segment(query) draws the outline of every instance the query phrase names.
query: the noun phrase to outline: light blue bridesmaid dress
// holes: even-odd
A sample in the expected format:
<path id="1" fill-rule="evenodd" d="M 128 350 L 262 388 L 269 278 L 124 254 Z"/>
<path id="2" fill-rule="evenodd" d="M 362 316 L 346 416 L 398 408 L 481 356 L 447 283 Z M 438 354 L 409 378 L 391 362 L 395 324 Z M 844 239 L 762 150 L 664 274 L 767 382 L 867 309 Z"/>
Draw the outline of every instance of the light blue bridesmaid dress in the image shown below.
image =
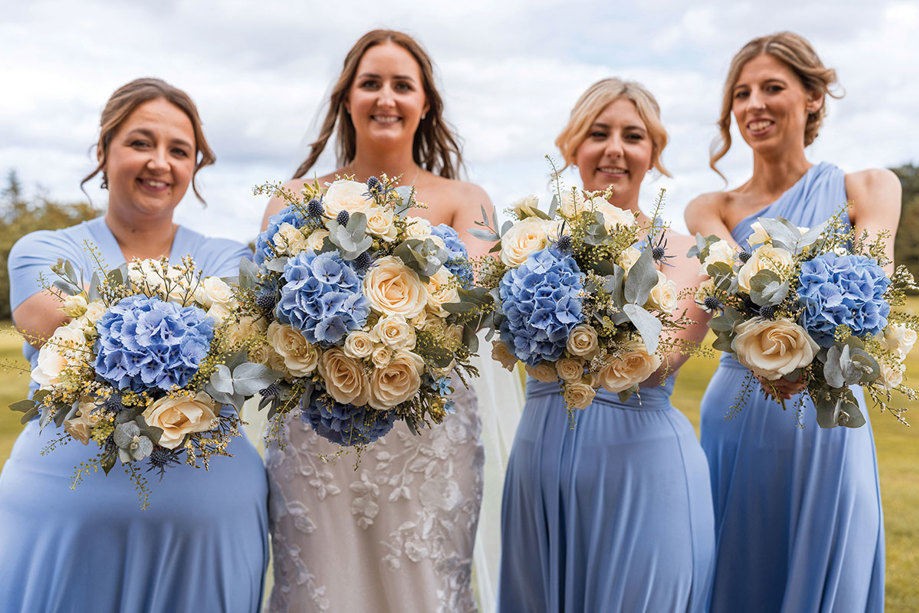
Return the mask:
<path id="1" fill-rule="evenodd" d="M 576 426 L 571 428 L 558 385 L 528 380 L 526 403 L 508 463 L 502 506 L 502 548 L 497 609 L 502 613 L 568 612 L 701 612 L 707 608 L 714 550 L 713 517 L 706 461 L 689 421 L 670 404 L 673 376 L 663 386 L 645 389 L 624 403 L 602 389 L 588 409 L 576 412 Z"/>
<path id="2" fill-rule="evenodd" d="M 783 411 L 777 402 L 765 398 L 755 380 L 740 413 L 730 419 L 725 418 L 750 372 L 725 352 L 701 404 L 701 441 L 710 465 L 716 524 L 717 550 L 711 609 L 715 612 L 878 612 L 883 610 L 884 570 L 884 536 L 876 457 L 870 421 L 859 429 L 817 427 L 813 405 L 808 398 L 803 413 L 803 428 L 796 425 L 794 410 Z M 783 217 L 798 225 L 813 227 L 834 215 L 847 200 L 843 172 L 832 164 L 822 163 L 812 167 L 792 188 L 760 212 L 739 222 L 731 234 L 743 246 L 757 217 Z M 853 387 L 864 415 L 869 418 L 861 389 Z M 800 398 L 785 402 L 790 408 Z"/>
<path id="3" fill-rule="evenodd" d="M 40 433 L 36 419 L 26 425 L 0 475 L 0 612 L 82 612 L 250 612 L 260 610 L 264 573 L 268 559 L 266 474 L 259 455 L 245 437 L 235 438 L 228 448 L 233 457 L 213 457 L 208 471 L 173 464 L 161 482 L 156 473 L 146 473 L 151 491 L 148 510 L 141 510 L 137 492 L 118 463 L 107 476 L 100 472 L 89 476 L 72 491 L 73 467 L 97 454 L 96 446 L 73 442 L 42 456 L 42 449 L 56 437 L 53 424 Z M 40 290 L 38 274 L 53 279 L 49 266 L 62 256 L 90 274 L 94 268 L 83 246 L 84 239 L 96 244 L 110 270 L 125 262 L 118 245 L 102 217 L 64 230 L 31 233 L 15 244 L 9 259 L 12 308 Z M 239 259 L 252 255 L 236 241 L 209 238 L 179 226 L 169 259 L 176 262 L 187 253 L 206 274 L 237 275 Z M 26 344 L 23 351 L 34 367 L 38 351 Z"/>

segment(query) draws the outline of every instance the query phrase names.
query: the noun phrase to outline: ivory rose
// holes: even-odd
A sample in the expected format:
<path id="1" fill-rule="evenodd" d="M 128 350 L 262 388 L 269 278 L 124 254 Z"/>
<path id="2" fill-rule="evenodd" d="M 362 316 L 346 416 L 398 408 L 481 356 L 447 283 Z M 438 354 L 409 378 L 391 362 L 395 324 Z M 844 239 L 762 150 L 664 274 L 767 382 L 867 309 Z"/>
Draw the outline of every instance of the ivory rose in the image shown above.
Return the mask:
<path id="1" fill-rule="evenodd" d="M 596 382 L 606 390 L 615 393 L 625 391 L 644 381 L 660 367 L 662 359 L 656 354 L 649 354 L 644 343 L 639 340 L 632 340 L 626 344 L 621 353 L 609 356 L 600 370 L 596 375 Z"/>
<path id="2" fill-rule="evenodd" d="M 619 254 L 617 260 L 617 264 L 627 273 L 640 257 L 641 251 L 633 246 L 630 246 Z"/>
<path id="3" fill-rule="evenodd" d="M 558 376 L 555 367 L 550 363 L 546 362 L 542 362 L 535 366 L 526 365 L 525 369 L 528 374 L 535 379 L 541 382 L 548 383 L 553 383 L 558 381 Z"/>
<path id="4" fill-rule="evenodd" d="M 700 274 L 704 275 L 708 274 L 707 270 L 710 265 L 717 263 L 726 263 L 729 267 L 733 265 L 734 253 L 734 247 L 725 240 L 720 240 L 710 245 L 708 254 L 701 266 Z"/>
<path id="5" fill-rule="evenodd" d="M 752 247 L 761 244 L 765 244 L 771 242 L 771 239 L 759 221 L 755 221 L 751 224 L 752 234 L 747 239 L 747 243 Z"/>
<path id="6" fill-rule="evenodd" d="M 882 361 L 879 363 L 880 373 L 877 380 L 878 383 L 888 389 L 894 389 L 902 383 L 905 368 L 903 364 L 889 365 Z"/>
<path id="7" fill-rule="evenodd" d="M 406 230 L 406 236 L 409 238 L 426 238 L 431 236 L 432 232 L 432 225 L 427 219 L 416 217 L 409 217 L 407 221 Z"/>
<path id="8" fill-rule="evenodd" d="M 397 351 L 393 356 L 388 365 L 373 372 L 370 383 L 370 396 L 369 405 L 373 408 L 379 410 L 388 410 L 408 400 L 418 392 L 421 384 L 421 378 L 424 372 L 424 363 L 421 357 L 414 353 L 406 351 Z"/>
<path id="9" fill-rule="evenodd" d="M 325 351 L 319 359 L 318 371 L 326 386 L 328 393 L 338 402 L 343 404 L 366 405 L 370 397 L 369 382 L 360 362 L 347 356 L 340 348 L 334 347 Z"/>
<path id="10" fill-rule="evenodd" d="M 555 364 L 558 377 L 567 382 L 571 383 L 578 382 L 582 379 L 584 371 L 584 364 L 583 360 L 576 358 L 561 358 Z"/>
<path id="11" fill-rule="evenodd" d="M 558 223 L 534 217 L 530 217 L 516 223 L 502 236 L 500 258 L 505 265 L 515 268 L 521 265 L 529 255 L 550 245 L 550 237 L 553 231 L 557 234 Z"/>
<path id="12" fill-rule="evenodd" d="M 748 294 L 751 290 L 750 281 L 757 272 L 766 269 L 781 274 L 793 266 L 793 259 L 791 253 L 784 249 L 764 245 L 755 251 L 738 272 L 737 279 L 739 287 Z"/>
<path id="13" fill-rule="evenodd" d="M 307 241 L 302 232 L 291 224 L 287 223 L 282 223 L 272 240 L 274 246 L 274 250 L 277 255 L 287 255 L 291 256 L 303 251 L 307 248 Z"/>
<path id="14" fill-rule="evenodd" d="M 884 333 L 883 339 L 888 350 L 892 353 L 900 360 L 904 360 L 906 356 L 912 349 L 917 339 L 917 335 L 916 331 L 900 323 L 893 323 L 888 326 Z"/>
<path id="15" fill-rule="evenodd" d="M 670 313 L 677 307 L 678 291 L 675 282 L 667 279 L 665 274 L 661 271 L 657 271 L 658 277 L 658 283 L 650 292 L 647 304 L 650 308 L 666 313 Z"/>
<path id="16" fill-rule="evenodd" d="M 567 404 L 573 408 L 578 410 L 582 410 L 588 407 L 592 402 L 596 395 L 596 390 L 588 384 L 580 382 L 569 383 L 564 387 L 563 396 Z"/>
<path id="17" fill-rule="evenodd" d="M 571 330 L 566 346 L 568 352 L 576 356 L 590 358 L 598 351 L 598 337 L 596 331 L 591 325 L 585 324 L 580 324 Z"/>
<path id="18" fill-rule="evenodd" d="M 427 293 L 427 304 L 431 311 L 440 317 L 447 317 L 450 313 L 446 311 L 443 305 L 451 303 L 459 302 L 459 295 L 456 282 L 454 281 L 451 273 L 446 267 L 441 266 L 435 274 L 431 276 L 425 286 Z"/>
<path id="19" fill-rule="evenodd" d="M 365 212 L 367 215 L 367 222 L 366 231 L 370 234 L 381 238 L 386 241 L 392 241 L 396 239 L 398 231 L 394 223 L 394 211 L 390 208 L 386 208 L 374 205 L 368 208 Z"/>
<path id="20" fill-rule="evenodd" d="M 507 371 L 513 371 L 514 368 L 517 361 L 516 357 L 511 353 L 507 347 L 502 341 L 497 340 L 493 342 L 491 355 L 492 359 L 498 361 Z"/>
<path id="21" fill-rule="evenodd" d="M 159 445 L 168 449 L 175 449 L 180 445 L 187 434 L 210 430 L 216 426 L 217 418 L 217 403 L 206 393 L 200 390 L 192 397 L 184 395 L 178 395 L 173 398 L 166 396 L 154 401 L 143 413 L 144 419 L 148 425 L 164 430 L 159 441 Z"/>
<path id="22" fill-rule="evenodd" d="M 337 180 L 330 185 L 322 201 L 325 213 L 333 217 L 337 216 L 340 211 L 346 210 L 350 213 L 359 212 L 365 212 L 367 208 L 373 205 L 375 201 L 367 193 L 367 187 L 364 183 L 348 180 Z"/>
<path id="23" fill-rule="evenodd" d="M 344 353 L 349 357 L 356 359 L 362 359 L 368 357 L 372 354 L 375 347 L 375 342 L 373 336 L 365 331 L 359 330 L 350 332 L 344 341 L 343 348 Z"/>
<path id="24" fill-rule="evenodd" d="M 329 236 L 329 231 L 324 229 L 315 229 L 306 239 L 306 248 L 318 253 L 322 250 L 324 239 Z"/>
<path id="25" fill-rule="evenodd" d="M 71 317 L 80 317 L 86 312 L 87 306 L 87 302 L 86 297 L 82 294 L 65 296 L 61 308 L 63 313 Z"/>
<path id="26" fill-rule="evenodd" d="M 376 261 L 363 278 L 363 292 L 375 310 L 387 315 L 400 315 L 408 319 L 416 316 L 424 309 L 428 299 L 427 290 L 416 273 L 407 267 L 395 256 L 386 256 Z"/>
<path id="27" fill-rule="evenodd" d="M 805 329 L 793 322 L 784 319 L 770 320 L 759 317 L 738 324 L 735 328 L 736 335 L 732 343 L 732 348 L 741 364 L 760 376 L 768 380 L 776 380 L 798 368 L 804 367 L 811 363 L 819 350 L 817 343 L 810 337 Z"/>
<path id="28" fill-rule="evenodd" d="M 287 370 L 295 376 L 301 377 L 310 374 L 316 369 L 319 358 L 319 350 L 307 341 L 300 331 L 289 325 L 274 321 L 268 326 L 267 335 L 270 345 L 281 357 Z"/>
<path id="29" fill-rule="evenodd" d="M 377 322 L 373 329 L 374 333 L 384 345 L 393 349 L 401 349 L 410 350 L 414 348 L 416 340 L 414 327 L 409 324 L 404 317 L 398 315 L 381 317 Z"/>
<path id="30" fill-rule="evenodd" d="M 39 352 L 36 366 L 31 372 L 31 378 L 38 383 L 42 389 L 48 389 L 60 383 L 61 374 L 69 367 L 77 365 L 88 349 L 83 331 L 79 327 L 61 326 L 53 334 L 42 346 Z"/>
<path id="31" fill-rule="evenodd" d="M 63 427 L 65 432 L 85 445 L 88 444 L 93 426 L 97 423 L 100 417 L 100 412 L 96 410 L 97 406 L 94 400 L 90 397 L 85 397 L 80 399 L 78 406 L 78 413 L 77 417 L 63 421 Z"/>

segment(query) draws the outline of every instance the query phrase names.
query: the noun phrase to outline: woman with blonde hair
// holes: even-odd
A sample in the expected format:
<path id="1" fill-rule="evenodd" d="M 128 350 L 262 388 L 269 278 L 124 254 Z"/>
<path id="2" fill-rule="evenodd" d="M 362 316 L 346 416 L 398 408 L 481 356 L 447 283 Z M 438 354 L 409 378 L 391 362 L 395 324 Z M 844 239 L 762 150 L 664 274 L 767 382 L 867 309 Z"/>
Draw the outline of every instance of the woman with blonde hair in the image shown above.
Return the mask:
<path id="1" fill-rule="evenodd" d="M 770 392 L 796 407 L 803 403 L 798 418 L 761 392 L 759 384 L 742 396 L 753 375 L 728 354 L 724 354 L 701 405 L 701 440 L 710 464 L 718 542 L 712 601 L 712 611 L 785 612 L 810 611 L 883 611 L 884 571 L 884 534 L 875 449 L 870 422 L 858 429 L 818 427 L 812 400 L 797 395 L 804 390 L 804 382 L 770 381 Z M 753 154 L 753 175 L 737 189 L 701 195 L 686 209 L 686 222 L 691 231 L 728 237 L 746 250 L 753 223 L 760 217 L 783 217 L 798 225 L 812 227 L 837 214 L 848 201 L 844 219 L 858 231 L 888 231 L 887 254 L 891 259 L 900 206 L 900 186 L 894 174 L 883 169 L 848 173 L 829 163 L 812 164 L 804 149 L 815 140 L 826 112 L 825 100 L 837 78 L 833 70 L 825 67 L 806 39 L 788 31 L 751 40 L 733 58 L 725 84 L 719 127 L 722 136 L 711 157 L 711 168 L 731 147 L 731 117 Z M 868 418 L 861 389 L 855 389 L 862 414 Z"/>
<path id="2" fill-rule="evenodd" d="M 526 406 L 514 441 L 505 482 L 502 510 L 502 550 L 498 606 L 500 613 L 547 611 L 573 613 L 587 611 L 705 611 L 707 602 L 714 545 L 712 509 L 706 461 L 689 421 L 670 403 L 675 373 L 686 356 L 672 353 L 639 392 L 623 403 L 616 395 L 600 390 L 592 404 L 577 414 L 572 428 L 558 384 L 528 379 Z M 591 86 L 576 103 L 568 123 L 556 141 L 567 166 L 576 165 L 585 190 L 600 191 L 612 186 L 611 203 L 650 225 L 651 220 L 639 208 L 640 185 L 651 168 L 666 174 L 660 158 L 667 141 L 656 99 L 638 83 L 607 78 Z M 692 243 L 690 237 L 668 232 L 668 254 L 673 256 L 665 272 L 680 289 L 699 284 L 698 267 L 684 256 Z M 705 319 L 691 299 L 682 299 L 677 308 L 701 323 Z M 698 322 L 679 333 L 685 341 L 700 340 L 707 328 Z"/>
<path id="3" fill-rule="evenodd" d="M 260 456 L 245 437 L 232 439 L 227 450 L 231 457 L 214 457 L 205 471 L 182 464 L 170 466 L 162 481 L 155 476 L 163 461 L 149 457 L 149 508 L 141 510 L 134 484 L 122 469 L 88 474 L 75 488 L 71 488 L 75 467 L 94 458 L 98 450 L 73 442 L 43 453 L 60 434 L 51 424 L 42 429 L 34 419 L 22 431 L 0 476 L 0 611 L 256 612 L 260 609 L 268 555 L 267 480 Z M 237 241 L 207 237 L 173 222 L 173 214 L 190 185 L 197 197 L 196 172 L 214 162 L 196 107 L 186 93 L 158 79 L 143 78 L 116 89 L 103 110 L 97 149 L 98 164 L 82 183 L 100 174 L 109 198 L 105 215 L 63 230 L 34 232 L 19 239 L 9 255 L 10 298 L 15 326 L 45 338 L 66 321 L 58 296 L 42 287 L 39 278 L 53 279 L 51 268 L 60 257 L 69 260 L 88 280 L 97 266 L 87 245 L 92 245 L 109 270 L 135 259 L 168 257 L 173 264 L 190 255 L 204 275 L 231 276 L 238 274 L 240 260 L 252 253 Z M 25 344 L 22 351 L 34 368 L 38 360 L 38 346 Z"/>
<path id="4" fill-rule="evenodd" d="M 275 584 L 270 603 L 272 611 L 429 611 L 462 612 L 476 610 L 471 582 L 473 548 L 482 494 L 483 452 L 475 396 L 454 380 L 456 412 L 442 424 L 413 435 L 401 422 L 387 435 L 364 451 L 356 468 L 348 457 L 326 462 L 324 458 L 335 456 L 338 449 L 298 420 L 288 421 L 281 435 L 282 444 L 269 447 L 267 461 L 271 485 L 271 511 Z M 410 213 L 455 229 L 474 255 L 486 252 L 489 246 L 468 234 L 483 207 L 493 209 L 488 197 L 479 186 L 457 180 L 462 159 L 457 141 L 443 116 L 443 103 L 434 83 L 432 61 L 419 43 L 405 33 L 376 29 L 362 36 L 346 55 L 341 74 L 333 88 L 319 137 L 287 188 L 300 189 L 333 134 L 337 134 L 337 170 L 317 178 L 321 185 L 343 175 L 363 181 L 383 173 L 415 187 L 417 199 L 428 206 Z M 275 198 L 268 204 L 262 228 L 285 204 Z"/>

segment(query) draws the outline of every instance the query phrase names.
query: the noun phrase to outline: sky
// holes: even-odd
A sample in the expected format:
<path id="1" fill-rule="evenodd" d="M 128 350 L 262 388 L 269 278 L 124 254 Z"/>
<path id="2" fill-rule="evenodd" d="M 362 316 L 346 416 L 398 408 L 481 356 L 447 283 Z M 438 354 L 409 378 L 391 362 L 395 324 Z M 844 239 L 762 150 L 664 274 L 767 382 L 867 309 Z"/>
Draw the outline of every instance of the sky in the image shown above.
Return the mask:
<path id="1" fill-rule="evenodd" d="M 382 26 L 414 35 L 432 55 L 448 119 L 463 141 L 467 179 L 484 187 L 499 210 L 530 193 L 548 197 L 546 153 L 558 157 L 553 142 L 579 95 L 594 81 L 613 75 L 642 82 L 657 96 L 671 141 L 662 157 L 673 178 L 647 178 L 640 202 L 650 208 L 660 188 L 667 188 L 666 218 L 681 230 L 684 205 L 699 193 L 726 188 L 724 183 L 708 166 L 708 150 L 715 135 L 723 81 L 732 55 L 751 38 L 781 30 L 794 30 L 809 39 L 827 66 L 836 68 L 844 98 L 827 101 L 829 113 L 817 142 L 807 150 L 810 161 L 832 161 L 847 171 L 919 162 L 919 80 L 914 77 L 919 54 L 919 2 L 902 0 L 815 2 L 804 0 L 683 2 L 662 0 L 626 4 L 610 0 L 489 0 L 388 2 L 291 0 L 163 0 L 159 2 L 31 0 L 4 4 L 0 24 L 0 162 L 2 177 L 14 169 L 28 192 L 67 202 L 85 200 L 78 183 L 93 167 L 100 111 L 115 88 L 139 76 L 158 76 L 187 91 L 197 103 L 218 162 L 197 177 L 207 208 L 188 194 L 177 210 L 176 220 L 207 234 L 249 241 L 257 234 L 266 199 L 252 194 L 253 185 L 290 178 L 316 136 L 333 81 L 337 78 L 345 53 L 363 32 Z M 751 172 L 751 152 L 735 134 L 735 147 L 719 165 L 732 187 L 743 183 Z M 95 178 L 86 188 L 93 203 L 102 209 L 107 198 Z M 331 146 L 316 168 L 322 174 L 335 169 Z M 569 185 L 578 184 L 574 173 L 565 176 Z"/>

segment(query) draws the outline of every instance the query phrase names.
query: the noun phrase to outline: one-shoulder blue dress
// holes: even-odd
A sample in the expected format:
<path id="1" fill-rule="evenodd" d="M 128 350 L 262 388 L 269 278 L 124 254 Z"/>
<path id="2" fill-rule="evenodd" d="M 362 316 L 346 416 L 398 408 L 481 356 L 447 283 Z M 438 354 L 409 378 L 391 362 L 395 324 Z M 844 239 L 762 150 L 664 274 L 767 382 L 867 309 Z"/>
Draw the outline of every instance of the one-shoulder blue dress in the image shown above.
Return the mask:
<path id="1" fill-rule="evenodd" d="M 616 395 L 601 391 L 589 407 L 576 413 L 576 425 L 572 429 L 558 385 L 528 380 L 526 403 L 510 455 L 504 487 L 501 528 L 502 546 L 497 608 L 500 613 L 568 612 L 699 612 L 707 610 L 714 551 L 713 514 L 706 461 L 690 422 L 670 403 L 673 376 L 663 386 L 645 389 L 623 404 Z"/>
<path id="2" fill-rule="evenodd" d="M 868 423 L 856 430 L 843 427 L 824 429 L 817 426 L 815 409 L 808 397 L 803 410 L 803 427 L 797 425 L 795 412 L 765 398 L 755 380 L 738 414 L 726 418 L 750 372 L 725 352 L 703 398 L 701 409 L 701 442 L 709 461 L 714 502 L 717 542 L 716 566 L 711 609 L 717 613 L 879 612 L 883 610 L 884 570 L 884 535 L 875 446 L 861 388 L 852 387 Z M 800 226 L 813 227 L 836 214 L 847 201 L 843 171 L 827 162 L 812 167 L 793 187 L 762 211 L 741 221 L 731 232 L 735 240 L 743 246 L 752 232 L 751 225 L 758 217 L 783 217 Z M 799 396 L 785 403 L 794 407 Z"/>
<path id="3" fill-rule="evenodd" d="M 171 466 L 161 481 L 155 473 L 148 473 L 149 508 L 142 511 L 135 487 L 118 463 L 107 476 L 101 472 L 89 475 L 74 489 L 70 489 L 75 466 L 97 454 L 94 443 L 86 446 L 74 441 L 42 456 L 42 450 L 57 436 L 53 423 L 40 432 L 36 419 L 25 426 L 0 474 L 0 610 L 6 613 L 79 612 L 171 613 L 180 612 L 251 612 L 260 610 L 268 552 L 267 523 L 267 477 L 259 455 L 245 437 L 234 439 L 228 449 L 233 457 L 213 457 L 208 471 L 180 465 Z M 122 252 L 102 217 L 63 230 L 34 232 L 15 244 L 9 259 L 12 309 L 40 290 L 39 273 L 53 280 L 49 267 L 60 258 L 67 258 L 90 276 L 94 267 L 83 245 L 88 240 L 99 249 L 108 269 L 124 264 Z M 179 226 L 169 258 L 173 261 L 190 254 L 206 275 L 237 275 L 239 259 L 252 255 L 238 242 L 207 237 Z M 34 368 L 38 351 L 26 344 L 23 352 Z"/>

